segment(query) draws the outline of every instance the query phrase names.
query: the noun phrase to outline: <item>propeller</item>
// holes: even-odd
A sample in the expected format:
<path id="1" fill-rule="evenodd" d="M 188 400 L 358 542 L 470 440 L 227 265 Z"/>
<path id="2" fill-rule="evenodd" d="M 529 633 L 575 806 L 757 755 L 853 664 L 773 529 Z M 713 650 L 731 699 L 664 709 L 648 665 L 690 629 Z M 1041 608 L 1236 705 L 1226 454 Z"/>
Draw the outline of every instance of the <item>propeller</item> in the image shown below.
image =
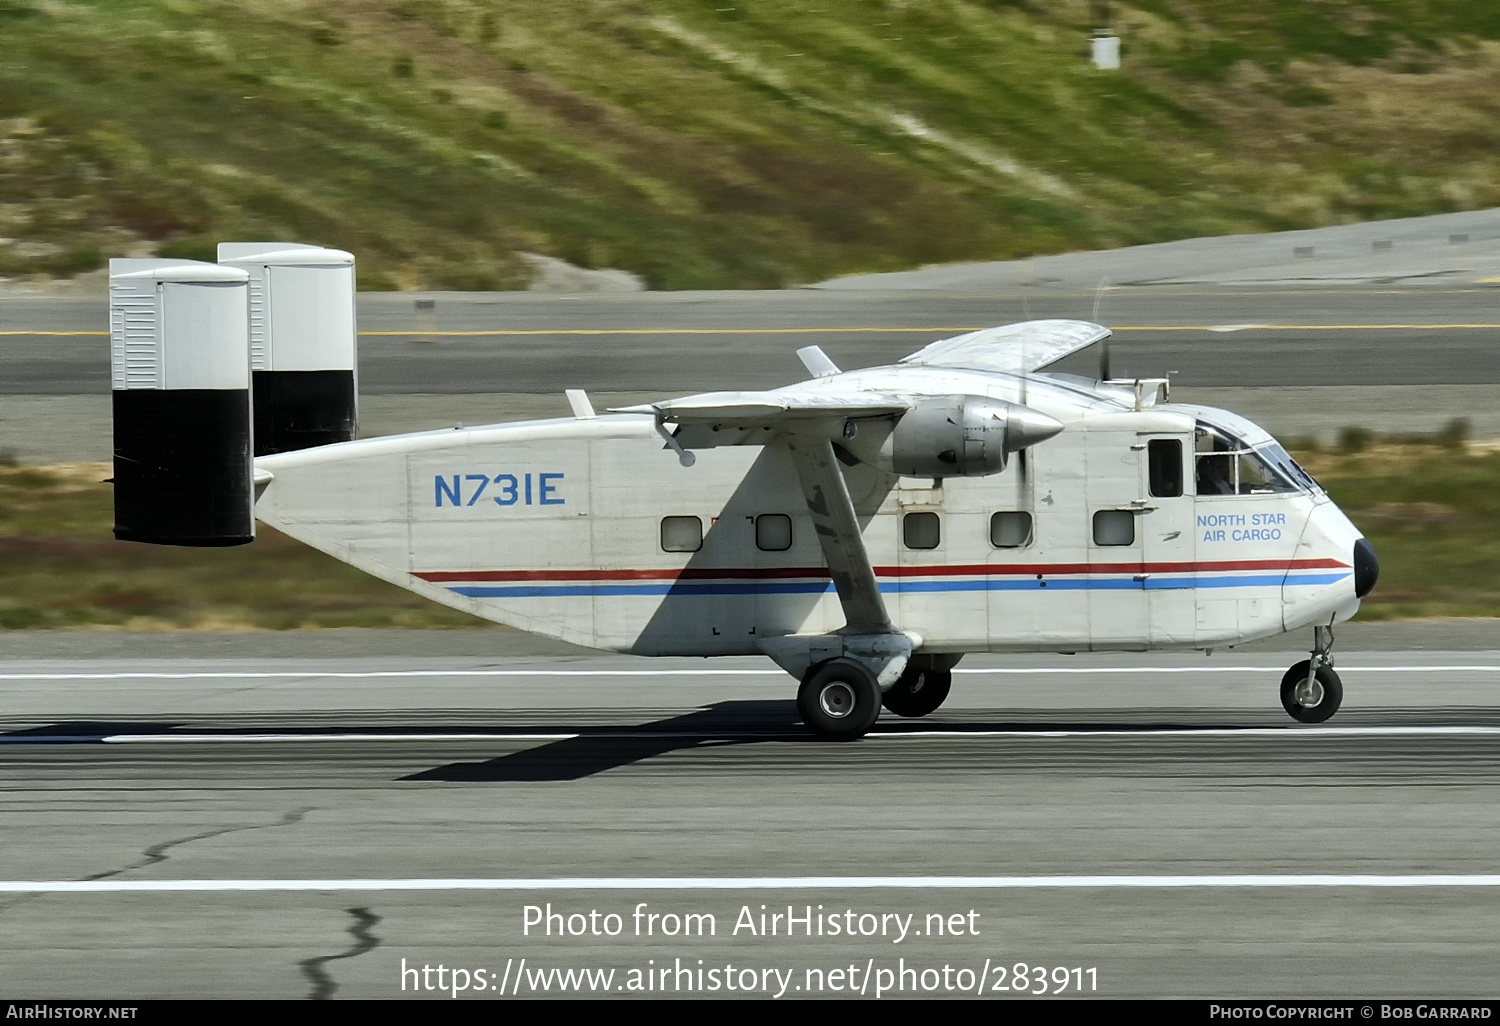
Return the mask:
<path id="1" fill-rule="evenodd" d="M 1026 493 L 1029 487 L 1029 469 L 1028 448 L 1021 448 L 1015 454 L 1017 461 L 1017 507 L 1025 508 Z M 1026 358 L 1026 335 L 1021 336 L 1021 369 L 1019 384 L 1019 402 L 1022 407 L 1027 407 L 1028 403 L 1029 363 Z M 1023 296 L 1023 311 L 1028 321 L 1031 317 L 1028 300 Z"/>
<path id="2" fill-rule="evenodd" d="M 1109 341 L 1109 335 L 1100 341 L 1100 360 L 1099 381 L 1105 381 L 1111 379 Z M 1102 277 L 1096 290 L 1091 318 L 1094 323 L 1099 323 L 1099 315 L 1103 295 L 1108 287 L 1107 279 Z"/>

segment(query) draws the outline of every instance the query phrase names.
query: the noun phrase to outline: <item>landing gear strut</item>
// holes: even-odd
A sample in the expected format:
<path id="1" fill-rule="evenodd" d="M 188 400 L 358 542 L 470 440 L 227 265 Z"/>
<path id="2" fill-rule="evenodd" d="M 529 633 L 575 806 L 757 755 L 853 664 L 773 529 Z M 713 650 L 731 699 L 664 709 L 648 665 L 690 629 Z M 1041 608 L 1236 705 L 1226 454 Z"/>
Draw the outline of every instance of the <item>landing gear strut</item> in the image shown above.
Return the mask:
<path id="1" fill-rule="evenodd" d="M 1282 679 L 1280 692 L 1282 704 L 1290 716 L 1303 723 L 1323 723 L 1337 712 L 1342 700 L 1342 682 L 1333 669 L 1332 649 L 1334 641 L 1331 626 L 1314 627 L 1314 646 L 1310 658 L 1293 665 Z"/>

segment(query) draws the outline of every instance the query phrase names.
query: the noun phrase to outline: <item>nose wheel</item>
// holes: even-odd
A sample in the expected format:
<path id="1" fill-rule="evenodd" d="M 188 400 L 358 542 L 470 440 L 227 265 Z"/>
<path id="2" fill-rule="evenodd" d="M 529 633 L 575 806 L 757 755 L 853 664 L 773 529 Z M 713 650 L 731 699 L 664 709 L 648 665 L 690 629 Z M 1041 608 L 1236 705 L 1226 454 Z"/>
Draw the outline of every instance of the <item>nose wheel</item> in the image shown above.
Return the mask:
<path id="1" fill-rule="evenodd" d="M 1321 723 L 1330 718 L 1339 708 L 1343 694 L 1341 680 L 1330 667 L 1320 666 L 1310 674 L 1311 660 L 1303 660 L 1288 670 L 1281 683 L 1281 701 L 1288 714 L 1302 723 Z"/>
<path id="2" fill-rule="evenodd" d="M 1341 705 L 1343 693 L 1341 680 L 1333 668 L 1332 646 L 1333 638 L 1331 628 L 1319 626 L 1315 630 L 1315 642 L 1311 658 L 1293 665 L 1283 677 L 1280 690 L 1282 704 L 1290 716 L 1302 723 L 1321 723 L 1333 716 Z"/>

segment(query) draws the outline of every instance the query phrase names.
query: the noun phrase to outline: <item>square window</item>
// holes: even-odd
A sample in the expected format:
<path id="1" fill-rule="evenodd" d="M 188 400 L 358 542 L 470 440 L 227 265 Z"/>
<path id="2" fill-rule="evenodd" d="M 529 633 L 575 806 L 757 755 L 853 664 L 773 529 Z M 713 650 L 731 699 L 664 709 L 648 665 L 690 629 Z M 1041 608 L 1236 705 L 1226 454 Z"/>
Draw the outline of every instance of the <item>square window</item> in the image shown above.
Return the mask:
<path id="1" fill-rule="evenodd" d="M 1182 442 L 1177 439 L 1151 439 L 1148 444 L 1148 453 L 1150 492 L 1154 497 L 1180 497 L 1183 493 L 1183 465 Z"/>
<path id="2" fill-rule="evenodd" d="M 905 546 L 912 549 L 934 549 L 939 546 L 941 538 L 940 520 L 938 514 L 933 512 L 915 512 L 906 514 L 903 519 L 903 538 Z"/>
<path id="3" fill-rule="evenodd" d="M 1023 547 L 1031 543 L 1033 526 L 1032 515 L 1024 511 L 1002 511 L 993 514 L 990 523 L 990 540 L 993 547 Z"/>
<path id="4" fill-rule="evenodd" d="M 1096 545 L 1105 546 L 1124 546 L 1133 544 L 1135 539 L 1135 514 L 1129 510 L 1100 510 L 1095 513 L 1093 519 L 1093 540 Z"/>
<path id="5" fill-rule="evenodd" d="M 667 516 L 661 520 L 661 547 L 665 552 L 694 552 L 701 549 L 703 537 L 702 522 L 697 516 Z"/>
<path id="6" fill-rule="evenodd" d="M 764 514 L 755 517 L 755 531 L 757 547 L 764 551 L 785 551 L 792 546 L 792 521 L 790 516 L 783 514 Z"/>

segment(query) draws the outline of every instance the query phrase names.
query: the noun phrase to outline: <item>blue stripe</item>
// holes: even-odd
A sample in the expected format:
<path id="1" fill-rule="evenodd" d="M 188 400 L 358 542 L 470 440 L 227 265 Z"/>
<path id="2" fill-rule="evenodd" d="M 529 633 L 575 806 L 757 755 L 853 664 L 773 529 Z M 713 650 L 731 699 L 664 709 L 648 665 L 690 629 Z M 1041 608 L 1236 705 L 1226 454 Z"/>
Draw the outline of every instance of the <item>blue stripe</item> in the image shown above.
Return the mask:
<path id="1" fill-rule="evenodd" d="M 1277 573 L 1228 577 L 1150 577 L 1140 581 L 1132 577 L 1095 578 L 1009 579 L 1004 578 L 925 581 L 881 581 L 880 592 L 887 594 L 958 593 L 996 591 L 1094 591 L 1234 588 L 1249 587 L 1311 586 L 1333 584 L 1351 577 L 1350 573 L 1312 574 L 1290 577 Z M 834 592 L 832 582 L 705 582 L 646 584 L 589 583 L 548 585 L 453 585 L 449 590 L 468 598 L 602 597 L 615 596 L 712 596 L 822 594 Z"/>

